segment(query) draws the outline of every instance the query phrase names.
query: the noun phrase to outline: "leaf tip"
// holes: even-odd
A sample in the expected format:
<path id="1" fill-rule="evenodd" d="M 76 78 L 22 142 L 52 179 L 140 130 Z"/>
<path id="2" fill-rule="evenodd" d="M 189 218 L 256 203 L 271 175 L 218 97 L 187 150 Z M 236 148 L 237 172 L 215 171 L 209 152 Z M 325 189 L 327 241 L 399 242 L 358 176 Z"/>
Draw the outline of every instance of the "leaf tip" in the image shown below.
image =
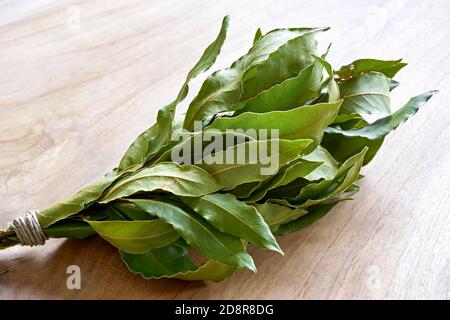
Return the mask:
<path id="1" fill-rule="evenodd" d="M 277 242 L 274 240 L 275 241 L 266 247 L 266 248 L 270 250 L 274 251 L 282 255 L 283 256 L 284 256 L 284 252 L 283 251 Z"/>
<path id="2" fill-rule="evenodd" d="M 429 93 L 431 95 L 433 95 L 439 93 L 439 90 L 430 90 Z"/>
<path id="3" fill-rule="evenodd" d="M 257 269 L 252 258 L 250 258 L 250 260 L 246 263 L 245 267 L 255 273 L 257 273 Z"/>
<path id="4" fill-rule="evenodd" d="M 425 102 L 427 102 L 432 97 L 436 94 L 439 93 L 439 90 L 430 90 L 420 95 L 413 98 L 411 99 L 418 98 L 425 98 Z"/>

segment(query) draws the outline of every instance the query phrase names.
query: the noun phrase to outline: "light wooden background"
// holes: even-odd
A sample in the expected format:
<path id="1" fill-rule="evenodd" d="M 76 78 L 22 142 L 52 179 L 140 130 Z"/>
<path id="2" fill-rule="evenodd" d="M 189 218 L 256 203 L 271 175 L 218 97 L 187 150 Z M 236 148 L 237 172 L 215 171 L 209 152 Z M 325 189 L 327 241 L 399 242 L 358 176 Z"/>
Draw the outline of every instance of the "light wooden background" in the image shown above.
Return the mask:
<path id="1" fill-rule="evenodd" d="M 114 249 L 98 238 L 81 241 L 52 240 L 43 248 L 14 248 L 0 252 L 0 266 L 9 270 L 0 276 L 0 298 L 134 298 L 155 299 L 190 298 L 261 299 L 272 298 L 303 299 L 450 298 L 450 122 L 449 63 L 450 7 L 448 1 L 310 1 L 274 1 L 258 0 L 242 2 L 214 1 L 66 1 L 2 0 L 0 4 L 0 226 L 29 209 L 42 209 L 98 178 L 115 165 L 133 138 L 152 123 L 158 108 L 173 99 L 186 73 L 216 34 L 222 17 L 231 14 L 231 31 L 217 65 L 223 68 L 246 51 L 258 26 L 265 31 L 282 26 L 332 26 L 331 30 L 320 39 L 325 43 L 333 41 L 330 57 L 336 67 L 360 57 L 395 58 L 402 57 L 410 64 L 398 76 L 403 85 L 395 90 L 395 106 L 400 106 L 408 97 L 430 89 L 442 90 L 415 117 L 389 137 L 375 161 L 363 171 L 366 176 L 354 201 L 341 204 L 328 216 L 309 229 L 280 239 L 286 257 L 251 248 L 259 271 L 256 275 L 248 271 L 239 271 L 234 277 L 219 284 L 190 283 L 174 280 L 148 281 L 127 272 Z M 67 290 L 66 285 L 66 268 L 73 264 L 81 266 L 83 290 Z M 79 29 L 76 17 L 77 10 L 80 14 Z"/>

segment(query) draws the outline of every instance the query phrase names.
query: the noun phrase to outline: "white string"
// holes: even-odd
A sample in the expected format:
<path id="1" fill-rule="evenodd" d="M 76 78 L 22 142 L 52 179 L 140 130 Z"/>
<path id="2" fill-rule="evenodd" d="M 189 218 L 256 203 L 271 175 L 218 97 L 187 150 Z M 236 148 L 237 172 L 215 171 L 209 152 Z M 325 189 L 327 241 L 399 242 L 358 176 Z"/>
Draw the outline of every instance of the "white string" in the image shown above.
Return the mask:
<path id="1" fill-rule="evenodd" d="M 14 219 L 10 226 L 11 229 L 15 232 L 17 237 L 22 245 L 27 246 L 32 246 L 43 245 L 48 237 L 44 233 L 37 219 L 36 215 L 37 211 L 27 211 L 25 216 Z"/>

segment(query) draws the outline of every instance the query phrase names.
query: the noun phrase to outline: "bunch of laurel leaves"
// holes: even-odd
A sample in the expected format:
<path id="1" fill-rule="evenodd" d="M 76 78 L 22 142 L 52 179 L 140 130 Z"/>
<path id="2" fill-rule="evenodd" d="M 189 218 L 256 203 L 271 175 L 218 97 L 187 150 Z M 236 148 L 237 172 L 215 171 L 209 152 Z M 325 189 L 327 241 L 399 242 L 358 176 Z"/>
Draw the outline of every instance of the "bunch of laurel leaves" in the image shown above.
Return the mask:
<path id="1" fill-rule="evenodd" d="M 381 146 L 386 135 L 414 114 L 435 92 L 428 92 L 412 98 L 403 107 L 391 112 L 390 93 L 399 83 L 392 79 L 405 64 L 400 60 L 387 61 L 372 59 L 357 60 L 335 71 L 326 60 L 326 54 L 318 54 L 315 36 L 328 28 L 303 28 L 275 29 L 263 35 L 258 28 L 252 47 L 228 68 L 212 73 L 203 83 L 198 93 L 190 103 L 186 114 L 175 117 L 175 108 L 188 95 L 188 83 L 199 74 L 209 69 L 215 61 L 225 40 L 229 19 L 225 16 L 219 35 L 206 49 L 198 62 L 189 72 L 175 100 L 159 110 L 156 123 L 137 138 L 128 149 L 117 167 L 94 184 L 83 189 L 68 199 L 39 212 L 37 217 L 46 235 L 52 237 L 82 238 L 97 234 L 119 249 L 121 257 L 131 271 L 148 278 L 171 278 L 220 281 L 231 275 L 238 268 L 256 270 L 252 257 L 246 250 L 247 244 L 282 253 L 275 237 L 297 231 L 313 223 L 330 211 L 334 205 L 358 190 L 357 182 L 362 167 L 371 161 Z M 270 144 L 273 137 L 244 135 L 249 128 L 255 131 L 278 129 L 276 157 L 280 168 L 271 175 L 262 174 L 263 163 L 219 163 L 211 160 L 223 158 L 230 149 L 247 154 L 251 148 Z M 221 133 L 228 143 L 222 149 L 200 154 L 200 160 L 173 162 L 173 150 L 187 145 L 209 128 Z M 0 249 L 19 243 L 13 234 L 1 240 Z M 191 255 L 204 257 L 203 262 L 196 264 Z M 200 130 L 194 130 L 195 124 L 200 122 Z M 176 139 L 183 131 L 185 139 Z"/>

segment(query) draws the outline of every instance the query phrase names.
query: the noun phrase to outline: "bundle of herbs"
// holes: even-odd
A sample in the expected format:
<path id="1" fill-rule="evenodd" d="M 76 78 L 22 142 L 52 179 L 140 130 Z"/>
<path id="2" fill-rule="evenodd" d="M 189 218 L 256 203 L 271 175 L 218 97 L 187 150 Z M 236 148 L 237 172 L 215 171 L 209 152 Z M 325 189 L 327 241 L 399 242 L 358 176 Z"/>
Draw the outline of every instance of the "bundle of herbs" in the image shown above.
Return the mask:
<path id="1" fill-rule="evenodd" d="M 117 167 L 97 182 L 83 189 L 71 197 L 35 214 L 41 232 L 47 237 L 83 238 L 97 234 L 119 249 L 121 257 L 130 270 L 147 278 L 171 278 L 220 281 L 231 275 L 237 268 L 257 269 L 246 248 L 248 244 L 283 253 L 275 237 L 297 231 L 310 225 L 325 215 L 339 202 L 345 200 L 358 189 L 356 183 L 362 176 L 359 170 L 371 161 L 381 146 L 386 135 L 417 112 L 435 92 L 431 91 L 411 98 L 404 106 L 392 112 L 389 93 L 399 84 L 392 77 L 407 64 L 399 60 L 361 59 L 335 70 L 318 51 L 315 36 L 328 28 L 302 28 L 276 29 L 264 34 L 257 29 L 252 47 L 228 68 L 213 73 L 206 79 L 184 115 L 174 116 L 177 105 L 186 98 L 191 80 L 212 66 L 220 52 L 226 36 L 229 20 L 225 16 L 218 36 L 206 49 L 198 62 L 189 72 L 175 100 L 158 111 L 156 123 L 137 138 L 128 149 Z M 14 226 L 0 233 L 0 248 L 5 248 L 22 242 Z M 197 265 L 191 255 L 196 253 L 204 257 L 204 262 Z"/>

